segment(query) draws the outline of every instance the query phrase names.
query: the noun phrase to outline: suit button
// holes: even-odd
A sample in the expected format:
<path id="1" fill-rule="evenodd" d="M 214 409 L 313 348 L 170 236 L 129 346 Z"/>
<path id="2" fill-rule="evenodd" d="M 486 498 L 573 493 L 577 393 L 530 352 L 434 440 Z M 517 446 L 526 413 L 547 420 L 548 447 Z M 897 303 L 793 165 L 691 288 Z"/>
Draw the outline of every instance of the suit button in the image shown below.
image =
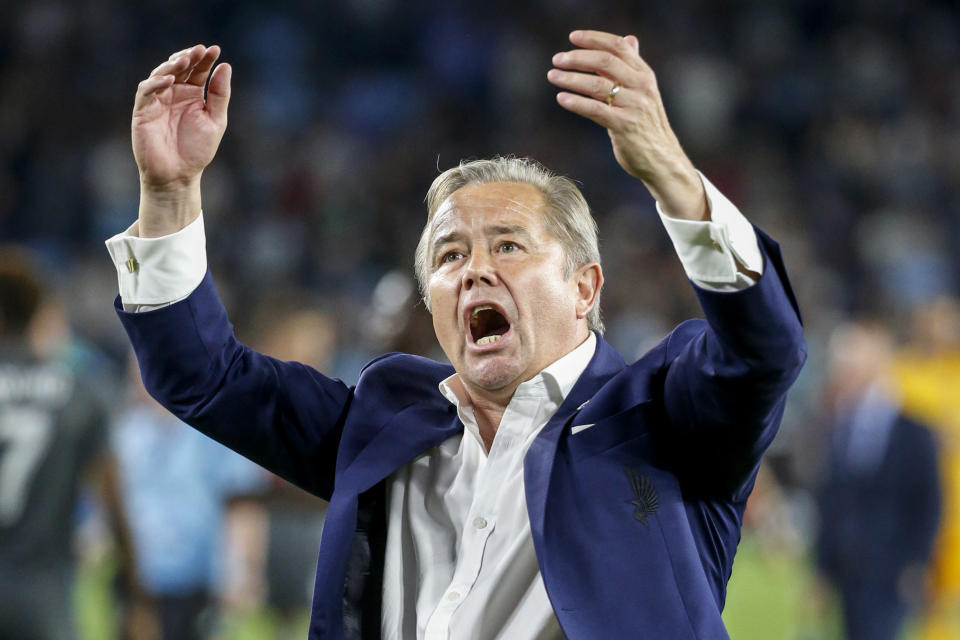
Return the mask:
<path id="1" fill-rule="evenodd" d="M 478 517 L 474 519 L 473 524 L 476 529 L 481 530 L 487 527 L 488 521 L 482 517 Z"/>

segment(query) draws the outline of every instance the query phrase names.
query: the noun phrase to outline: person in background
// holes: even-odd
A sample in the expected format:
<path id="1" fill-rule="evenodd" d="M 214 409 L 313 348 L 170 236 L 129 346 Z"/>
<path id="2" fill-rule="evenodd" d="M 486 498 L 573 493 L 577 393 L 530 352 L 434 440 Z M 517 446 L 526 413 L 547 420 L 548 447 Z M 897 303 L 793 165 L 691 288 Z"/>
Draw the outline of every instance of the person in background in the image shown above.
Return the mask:
<path id="1" fill-rule="evenodd" d="M 960 414 L 958 396 L 960 389 L 960 303 L 954 298 L 942 297 L 916 307 L 912 315 L 908 344 L 896 354 L 895 372 L 904 412 L 928 424 L 938 437 L 943 493 L 943 519 L 934 547 L 931 571 L 932 601 L 922 626 L 921 637 L 925 640 L 950 640 L 960 636 Z"/>
<path id="2" fill-rule="evenodd" d="M 903 416 L 892 375 L 893 339 L 883 325 L 867 322 L 854 322 L 838 327 L 831 340 L 827 396 L 832 415 L 828 464 L 819 494 L 820 530 L 816 546 L 818 565 L 827 581 L 837 589 L 841 598 L 846 632 L 849 640 L 893 640 L 901 629 L 910 610 L 923 603 L 927 570 L 940 516 L 941 485 L 937 470 L 937 450 L 933 435 L 926 427 Z"/>
<path id="3" fill-rule="evenodd" d="M 0 246 L 0 640 L 63 640 L 75 637 L 72 603 L 75 563 L 72 553 L 73 525 L 81 488 L 88 483 L 98 491 L 119 552 L 121 592 L 130 598 L 122 629 L 123 638 L 150 638 L 154 622 L 138 579 L 127 522 L 120 498 L 116 467 L 107 447 L 109 417 L 105 404 L 83 376 L 60 360 L 42 355 L 31 339 L 50 295 L 41 284 L 38 262 L 23 249 Z"/>
<path id="4" fill-rule="evenodd" d="M 264 513 L 265 541 L 263 561 L 266 605 L 276 620 L 274 638 L 304 638 L 311 600 L 317 549 L 320 539 L 327 503 L 273 474 L 269 490 L 264 493 L 260 506 Z M 268 298 L 258 304 L 244 332 L 252 335 L 251 344 L 264 353 L 281 360 L 302 362 L 319 370 L 329 370 L 333 364 L 337 341 L 337 331 L 331 317 L 310 301 L 306 291 L 289 291 Z"/>
<path id="5" fill-rule="evenodd" d="M 119 464 L 126 505 L 131 519 L 134 546 L 139 557 L 144 585 L 156 608 L 160 640 L 198 640 L 213 636 L 218 620 L 218 591 L 223 570 L 225 515 L 230 501 L 262 490 L 265 478 L 256 466 L 189 427 L 167 412 L 148 396 L 136 372 L 136 366 L 131 362 L 128 404 L 116 419 L 112 445 Z"/>

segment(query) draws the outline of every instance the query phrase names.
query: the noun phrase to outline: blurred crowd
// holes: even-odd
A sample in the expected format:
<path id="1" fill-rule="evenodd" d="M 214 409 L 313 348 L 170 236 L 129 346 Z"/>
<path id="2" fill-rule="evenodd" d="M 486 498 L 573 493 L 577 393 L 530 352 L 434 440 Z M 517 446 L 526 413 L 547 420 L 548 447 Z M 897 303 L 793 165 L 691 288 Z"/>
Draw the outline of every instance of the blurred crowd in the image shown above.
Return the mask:
<path id="1" fill-rule="evenodd" d="M 161 421 L 127 375 L 129 348 L 110 307 L 117 282 L 102 242 L 135 220 L 139 188 L 129 140 L 129 117 L 135 85 L 171 53 L 196 42 L 219 44 L 234 70 L 230 123 L 217 158 L 202 178 L 209 263 L 241 339 L 273 355 L 310 362 L 351 383 L 366 360 L 389 349 L 442 357 L 412 279 L 413 251 L 425 217 L 424 192 L 436 174 L 462 159 L 504 154 L 531 156 L 580 183 L 599 225 L 606 283 L 602 302 L 608 340 L 628 358 L 638 356 L 681 320 L 700 312 L 644 186 L 618 169 L 604 132 L 559 108 L 545 78 L 552 53 L 568 48 L 567 32 L 582 26 L 638 35 L 643 56 L 655 70 L 673 126 L 693 162 L 755 223 L 779 241 L 803 313 L 810 354 L 747 517 L 746 544 L 757 539 L 759 552 L 807 558 L 814 576 L 801 591 L 841 600 L 849 624 L 855 598 L 885 598 L 917 617 L 916 633 L 930 640 L 960 636 L 960 310 L 960 188 L 960 12 L 955 1 L 706 0 L 475 2 L 332 0 L 328 2 L 40 0 L 0 4 L 0 240 L 31 250 L 50 293 L 29 330 L 35 350 L 102 384 L 112 414 L 109 443 L 126 487 L 134 544 L 170 544 L 172 540 L 137 541 L 138 518 L 177 518 L 155 511 L 168 498 L 130 498 L 143 468 L 134 456 L 150 452 L 159 471 L 171 472 L 154 437 Z M 217 536 L 196 553 L 211 558 L 210 544 L 233 548 L 219 568 L 178 560 L 237 588 L 229 598 L 205 587 L 206 597 L 262 606 L 268 569 L 309 564 L 319 533 L 319 505 L 257 472 L 212 462 L 223 476 L 169 480 L 196 484 L 162 490 L 209 496 L 203 515 L 194 509 L 189 524 Z M 934 532 L 889 580 L 895 593 L 854 595 L 822 542 L 836 504 L 824 503 L 824 494 L 872 504 L 882 490 L 908 492 L 901 536 L 926 527 Z M 936 452 L 895 471 L 887 452 L 905 450 L 893 440 L 900 416 L 925 434 Z M 299 610 L 311 586 L 276 578 L 274 596 L 285 611 Z M 170 455 L 217 457 L 201 442 L 166 442 Z M 804 598 L 797 629 L 824 613 Z M 939 484 L 910 483 L 934 465 Z M 872 373 L 858 388 L 852 370 Z M 740 637 L 766 637 L 746 624 Z"/>

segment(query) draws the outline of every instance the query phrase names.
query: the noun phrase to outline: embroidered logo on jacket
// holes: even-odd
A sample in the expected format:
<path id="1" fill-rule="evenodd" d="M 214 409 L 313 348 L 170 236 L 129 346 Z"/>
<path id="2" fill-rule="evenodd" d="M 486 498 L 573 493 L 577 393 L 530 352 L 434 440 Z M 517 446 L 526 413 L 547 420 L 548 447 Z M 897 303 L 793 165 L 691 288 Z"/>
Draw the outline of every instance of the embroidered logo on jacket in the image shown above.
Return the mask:
<path id="1" fill-rule="evenodd" d="M 659 503 L 656 490 L 650 478 L 629 467 L 623 466 L 624 470 L 630 482 L 632 488 L 636 496 L 636 500 L 626 501 L 635 506 L 634 515 L 635 519 L 646 525 L 648 516 L 653 514 L 659 508 Z"/>

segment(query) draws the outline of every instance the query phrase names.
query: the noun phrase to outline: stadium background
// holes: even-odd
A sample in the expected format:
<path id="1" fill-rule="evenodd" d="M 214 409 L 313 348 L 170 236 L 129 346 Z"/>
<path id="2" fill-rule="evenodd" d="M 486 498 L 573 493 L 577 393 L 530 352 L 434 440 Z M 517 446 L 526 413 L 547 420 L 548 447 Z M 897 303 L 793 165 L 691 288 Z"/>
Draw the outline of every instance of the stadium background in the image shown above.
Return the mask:
<path id="1" fill-rule="evenodd" d="M 220 44 L 235 70 L 230 123 L 218 156 L 203 178 L 210 264 L 242 338 L 258 336 L 268 309 L 308 307 L 328 316 L 333 342 L 323 346 L 333 374 L 352 381 L 365 360 L 389 347 L 436 354 L 427 317 L 412 290 L 412 254 L 424 217 L 423 194 L 437 172 L 463 159 L 502 154 L 528 155 L 579 181 L 600 225 L 606 284 L 603 302 L 609 340 L 626 355 L 636 355 L 678 321 L 699 311 L 643 187 L 617 168 L 604 132 L 557 107 L 545 76 L 552 53 L 569 47 L 565 34 L 579 26 L 639 35 L 642 53 L 656 71 L 670 118 L 690 157 L 752 220 L 780 241 L 806 322 L 811 358 L 795 391 L 737 559 L 726 615 L 733 638 L 820 638 L 836 632 L 833 608 L 816 589 L 808 549 L 815 522 L 809 494 L 817 479 L 824 348 L 833 327 L 852 313 L 879 314 L 908 343 L 913 319 L 938 299 L 955 297 L 960 278 L 960 23 L 955 2 L 785 0 L 720 2 L 680 0 L 427 3 L 380 0 L 320 2 L 41 0 L 0 5 L 0 237 L 38 251 L 67 311 L 76 356 L 105 376 L 122 369 L 128 346 L 110 307 L 117 285 L 102 241 L 134 221 L 139 188 L 129 142 L 129 116 L 136 83 L 171 52 L 196 42 Z M 78 596 L 88 637 L 104 637 L 109 557 L 88 554 Z M 256 610 L 227 615 L 228 637 L 254 637 L 270 623 Z"/>

